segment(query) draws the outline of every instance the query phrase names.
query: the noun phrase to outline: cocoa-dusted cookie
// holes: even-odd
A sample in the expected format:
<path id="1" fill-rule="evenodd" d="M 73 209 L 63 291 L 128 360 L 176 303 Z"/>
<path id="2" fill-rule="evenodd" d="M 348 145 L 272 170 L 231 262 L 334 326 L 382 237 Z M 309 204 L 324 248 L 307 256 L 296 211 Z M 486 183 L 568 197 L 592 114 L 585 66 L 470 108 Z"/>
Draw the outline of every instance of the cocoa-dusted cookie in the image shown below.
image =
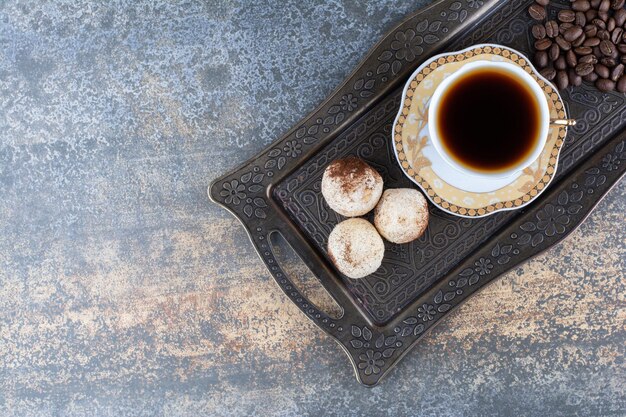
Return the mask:
<path id="1" fill-rule="evenodd" d="M 381 265 L 385 249 L 383 241 L 376 229 L 372 224 L 361 218 L 352 218 L 344 221 L 336 225 L 329 236 L 328 243 L 328 254 L 332 261 L 340 272 L 351 278 L 362 278 L 375 272 Z"/>
<path id="2" fill-rule="evenodd" d="M 321 188 L 322 194 L 331 209 L 346 217 L 354 217 L 364 215 L 373 209 L 380 198 L 383 190 L 383 180 L 379 173 L 362 160 L 355 157 L 349 157 L 333 161 L 324 171 Z"/>
<path id="3" fill-rule="evenodd" d="M 424 232 L 428 224 L 429 216 L 428 205 L 424 196 L 418 191 L 414 189 L 405 188 L 401 189 L 389 189 L 384 192 L 375 210 L 375 217 L 374 222 L 377 229 L 384 238 L 394 243 L 407 243 L 420 237 Z"/>

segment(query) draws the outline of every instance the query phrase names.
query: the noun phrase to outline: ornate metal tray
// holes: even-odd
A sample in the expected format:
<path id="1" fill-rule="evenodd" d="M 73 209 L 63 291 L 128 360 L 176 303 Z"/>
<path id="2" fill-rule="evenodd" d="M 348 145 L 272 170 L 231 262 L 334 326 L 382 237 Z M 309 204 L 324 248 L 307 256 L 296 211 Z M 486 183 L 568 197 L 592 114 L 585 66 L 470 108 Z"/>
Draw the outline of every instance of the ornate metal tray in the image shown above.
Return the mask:
<path id="1" fill-rule="evenodd" d="M 400 170 L 392 151 L 391 127 L 399 105 L 402 87 L 408 76 L 429 56 L 447 50 L 458 50 L 473 44 L 487 42 L 507 45 L 529 55 L 531 51 L 529 28 L 532 23 L 526 11 L 531 1 L 443 0 L 412 15 L 383 38 L 349 77 L 328 99 L 284 136 L 244 165 L 214 181 L 209 188 L 209 198 L 231 211 L 242 222 L 256 250 L 282 290 L 313 322 L 337 341 L 351 359 L 359 383 L 373 387 L 431 329 L 458 305 L 500 275 L 558 242 L 579 225 L 603 196 L 626 172 L 626 108 L 624 95 L 616 93 L 601 94 L 588 84 L 562 92 L 568 113 L 579 121 L 577 126 L 568 132 L 555 178 L 549 189 L 530 205 L 517 211 L 497 213 L 486 218 L 474 219 L 455 217 L 431 206 L 431 220 L 426 234 L 417 241 L 404 245 L 388 244 L 382 268 L 374 275 L 362 280 L 350 280 L 337 274 L 328 259 L 325 248 L 328 235 L 338 219 L 319 195 L 322 171 L 331 160 L 348 155 L 358 155 L 380 170 L 388 187 L 413 187 Z M 308 300 L 278 262 L 270 238 L 276 233 L 282 235 L 344 311 L 340 318 L 334 318 Z M 552 2 L 548 12 L 555 16 L 560 5 Z"/>

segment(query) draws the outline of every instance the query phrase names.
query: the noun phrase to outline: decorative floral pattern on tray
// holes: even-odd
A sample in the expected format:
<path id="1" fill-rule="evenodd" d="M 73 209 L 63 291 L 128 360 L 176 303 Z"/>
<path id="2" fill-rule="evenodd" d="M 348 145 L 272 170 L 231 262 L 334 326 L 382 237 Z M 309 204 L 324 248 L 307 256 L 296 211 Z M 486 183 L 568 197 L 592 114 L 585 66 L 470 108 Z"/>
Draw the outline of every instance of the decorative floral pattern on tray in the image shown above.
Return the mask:
<path id="1" fill-rule="evenodd" d="M 405 88 L 401 108 L 394 124 L 393 135 L 395 152 L 404 173 L 413 181 L 422 188 L 432 202 L 442 209 L 453 214 L 469 217 L 481 217 L 503 210 L 519 208 L 531 202 L 548 186 L 556 171 L 559 153 L 566 135 L 566 127 L 551 126 L 542 155 L 516 179 L 508 185 L 495 191 L 480 193 L 462 190 L 444 181 L 432 168 L 432 163 L 424 149 L 431 146 L 428 137 L 428 106 L 432 95 L 437 86 L 443 79 L 466 63 L 479 60 L 506 61 L 518 65 L 534 77 L 544 91 L 548 101 L 552 118 L 565 118 L 566 114 L 561 98 L 552 85 L 539 75 L 524 56 L 514 50 L 494 45 L 485 44 L 471 47 L 462 51 L 439 55 L 427 61 L 414 72 Z"/>
<path id="2" fill-rule="evenodd" d="M 575 229 L 600 199 L 624 173 L 626 166 L 626 133 L 619 133 L 626 125 L 625 96 L 616 92 L 604 94 L 587 84 L 562 92 L 569 109 L 579 122 L 571 131 L 562 153 L 556 177 L 560 179 L 527 210 L 500 213 L 481 219 L 452 216 L 434 209 L 429 236 L 422 237 L 424 246 L 411 248 L 406 245 L 394 245 L 388 250 L 401 264 L 429 265 L 408 281 L 403 277 L 407 271 L 390 268 L 378 282 L 390 283 L 380 298 L 382 313 L 397 314 L 397 320 L 387 320 L 385 324 L 373 325 L 367 314 L 329 273 L 326 265 L 316 259 L 330 223 L 337 221 L 314 196 L 319 194 L 317 174 L 337 155 L 353 154 L 379 162 L 377 169 L 401 186 L 409 185 L 394 160 L 390 138 L 394 116 L 400 106 L 400 95 L 392 85 L 407 80 L 413 68 L 427 56 L 445 47 L 459 50 L 476 43 L 489 41 L 512 45 L 523 51 L 530 51 L 528 29 L 533 23 L 527 16 L 528 2 L 505 0 L 473 1 L 438 1 L 411 16 L 387 35 L 345 83 L 312 113 L 284 136 L 242 166 L 214 180 L 209 189 L 210 198 L 233 213 L 242 223 L 256 251 L 283 292 L 308 318 L 340 344 L 350 359 L 359 382 L 370 387 L 376 385 L 413 346 L 452 310 L 460 305 L 482 287 L 513 267 L 551 246 Z M 317 307 L 303 294 L 275 256 L 271 239 L 277 232 L 285 237 L 299 256 L 308 261 L 309 268 L 343 309 L 342 317 L 333 317 Z M 401 61 L 391 43 L 411 36 L 409 28 L 424 38 L 423 52 L 412 61 L 409 54 Z M 367 294 L 378 298 L 377 287 Z M 325 151 L 313 151 L 322 144 Z"/>

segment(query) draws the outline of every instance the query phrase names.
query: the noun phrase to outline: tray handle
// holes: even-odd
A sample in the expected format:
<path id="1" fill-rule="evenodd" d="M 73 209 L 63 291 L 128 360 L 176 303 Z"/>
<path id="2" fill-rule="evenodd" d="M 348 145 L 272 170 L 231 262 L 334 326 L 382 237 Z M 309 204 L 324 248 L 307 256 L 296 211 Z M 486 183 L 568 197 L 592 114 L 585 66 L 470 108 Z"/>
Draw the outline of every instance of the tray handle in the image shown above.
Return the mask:
<path id="1" fill-rule="evenodd" d="M 265 239 L 268 249 L 263 252 L 259 252 L 268 268 L 283 291 L 298 307 L 304 314 L 323 330 L 340 342 L 345 339 L 344 332 L 348 325 L 357 322 L 365 322 L 353 298 L 348 294 L 345 285 L 339 282 L 340 279 L 327 263 L 306 242 L 299 229 L 289 222 L 275 222 L 267 230 Z M 342 310 L 340 317 L 333 317 L 313 302 L 305 295 L 283 267 L 275 253 L 272 242 L 274 235 L 280 235 L 293 252 L 302 262 L 335 302 Z"/>
<path id="2" fill-rule="evenodd" d="M 276 236 L 281 236 L 293 252 L 297 256 L 304 262 L 285 235 L 277 229 L 273 229 L 268 231 L 266 239 L 268 242 L 268 250 L 263 253 L 263 257 L 268 258 L 266 264 L 276 282 L 280 288 L 291 300 L 315 325 L 328 334 L 336 339 L 340 339 L 345 327 L 346 304 L 329 291 L 326 286 L 322 286 L 341 310 L 339 317 L 332 315 L 318 304 L 305 295 L 298 283 L 293 279 L 293 273 L 289 272 L 275 251 L 277 246 L 273 242 Z M 319 282 L 319 276 L 313 273 L 307 265 L 307 267 Z"/>
<path id="3" fill-rule="evenodd" d="M 331 282 L 339 280 L 329 268 L 324 260 L 307 245 L 304 237 L 298 228 L 284 217 L 272 199 L 264 200 L 262 204 L 263 210 L 272 210 L 273 216 L 264 215 L 245 217 L 230 204 L 224 204 L 220 199 L 221 186 L 217 180 L 209 186 L 207 191 L 210 200 L 218 204 L 229 211 L 239 220 L 246 231 L 257 253 L 280 288 L 305 315 L 324 331 L 339 341 L 347 339 L 343 335 L 348 322 L 359 322 L 364 321 L 354 301 L 347 293 L 344 285 L 330 285 Z M 340 318 L 334 318 L 326 312 L 319 308 L 305 296 L 279 262 L 272 247 L 271 237 L 273 233 L 278 233 L 317 279 L 332 298 L 344 310 Z M 239 186 L 233 183 L 232 187 Z"/>

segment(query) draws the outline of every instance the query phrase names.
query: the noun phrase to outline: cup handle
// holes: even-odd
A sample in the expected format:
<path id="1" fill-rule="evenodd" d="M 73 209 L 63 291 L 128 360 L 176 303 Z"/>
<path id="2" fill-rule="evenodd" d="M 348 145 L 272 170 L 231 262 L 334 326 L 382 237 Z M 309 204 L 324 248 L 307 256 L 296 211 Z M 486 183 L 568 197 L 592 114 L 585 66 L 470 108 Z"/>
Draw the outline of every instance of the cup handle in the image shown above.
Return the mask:
<path id="1" fill-rule="evenodd" d="M 576 124 L 576 120 L 574 119 L 551 119 L 550 121 L 550 125 L 570 126 L 575 126 Z"/>

